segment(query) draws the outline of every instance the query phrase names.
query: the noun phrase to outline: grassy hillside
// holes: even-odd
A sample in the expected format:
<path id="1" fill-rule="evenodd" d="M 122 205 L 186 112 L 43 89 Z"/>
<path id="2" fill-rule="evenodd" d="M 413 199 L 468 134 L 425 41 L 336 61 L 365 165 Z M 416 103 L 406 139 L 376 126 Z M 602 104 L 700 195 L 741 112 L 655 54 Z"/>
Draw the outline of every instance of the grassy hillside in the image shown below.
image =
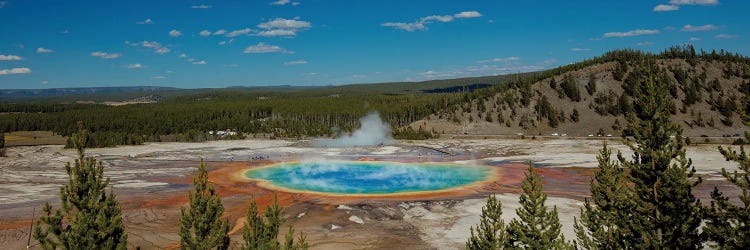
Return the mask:
<path id="1" fill-rule="evenodd" d="M 631 101 L 639 95 L 638 87 L 649 79 L 668 86 L 673 99 L 672 120 L 684 126 L 686 136 L 717 136 L 741 134 L 746 130 L 750 120 L 750 64 L 748 58 L 724 52 L 695 52 L 691 46 L 673 48 L 658 54 L 652 54 L 629 50 L 614 51 L 594 59 L 537 74 L 525 81 L 512 82 L 506 86 L 479 91 L 453 109 L 438 112 L 412 124 L 414 128 L 422 127 L 426 130 L 460 134 L 505 134 L 548 135 L 554 133 L 581 136 L 604 134 L 621 135 L 627 123 L 625 117 L 636 110 Z"/>

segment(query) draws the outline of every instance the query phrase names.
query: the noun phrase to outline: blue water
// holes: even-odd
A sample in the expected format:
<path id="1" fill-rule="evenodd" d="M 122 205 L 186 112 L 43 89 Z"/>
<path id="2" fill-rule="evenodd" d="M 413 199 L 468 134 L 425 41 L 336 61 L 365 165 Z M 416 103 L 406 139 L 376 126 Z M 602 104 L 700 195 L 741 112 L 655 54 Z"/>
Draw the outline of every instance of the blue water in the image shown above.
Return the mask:
<path id="1" fill-rule="evenodd" d="M 357 162 L 335 161 L 284 163 L 262 168 L 249 170 L 246 174 L 247 178 L 267 180 L 275 186 L 289 189 L 341 194 L 384 194 L 441 190 L 465 185 L 484 180 L 488 177 L 490 168 L 486 166 L 475 166 L 450 164 L 420 163 L 416 164 L 388 162 Z"/>

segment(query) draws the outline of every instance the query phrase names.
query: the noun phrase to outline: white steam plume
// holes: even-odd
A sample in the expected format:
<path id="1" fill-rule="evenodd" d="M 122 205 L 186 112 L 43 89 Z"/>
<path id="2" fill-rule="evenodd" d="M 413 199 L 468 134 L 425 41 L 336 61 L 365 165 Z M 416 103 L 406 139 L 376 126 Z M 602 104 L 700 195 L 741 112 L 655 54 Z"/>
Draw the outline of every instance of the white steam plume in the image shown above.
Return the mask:
<path id="1" fill-rule="evenodd" d="M 371 112 L 360 119 L 360 128 L 349 134 L 344 133 L 340 134 L 338 138 L 334 139 L 321 139 L 316 141 L 316 144 L 321 146 L 340 147 L 365 146 L 373 146 L 383 144 L 389 144 L 393 142 L 390 125 L 382 121 L 382 120 L 377 112 Z"/>

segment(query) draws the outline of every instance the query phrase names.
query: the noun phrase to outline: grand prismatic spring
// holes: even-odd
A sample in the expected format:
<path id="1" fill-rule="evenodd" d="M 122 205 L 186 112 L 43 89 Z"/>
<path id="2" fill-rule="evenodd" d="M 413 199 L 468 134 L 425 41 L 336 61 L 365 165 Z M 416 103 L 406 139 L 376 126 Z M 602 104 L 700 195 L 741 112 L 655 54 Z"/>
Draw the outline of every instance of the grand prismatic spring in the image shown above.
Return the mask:
<path id="1" fill-rule="evenodd" d="M 248 170 L 244 175 L 248 178 L 261 181 L 269 187 L 297 191 L 336 194 L 373 195 L 402 194 L 414 192 L 437 191 L 460 187 L 486 180 L 491 176 L 492 169 L 486 166 L 434 163 L 367 162 L 361 161 L 314 161 L 312 162 L 302 162 L 282 163 L 260 168 Z"/>

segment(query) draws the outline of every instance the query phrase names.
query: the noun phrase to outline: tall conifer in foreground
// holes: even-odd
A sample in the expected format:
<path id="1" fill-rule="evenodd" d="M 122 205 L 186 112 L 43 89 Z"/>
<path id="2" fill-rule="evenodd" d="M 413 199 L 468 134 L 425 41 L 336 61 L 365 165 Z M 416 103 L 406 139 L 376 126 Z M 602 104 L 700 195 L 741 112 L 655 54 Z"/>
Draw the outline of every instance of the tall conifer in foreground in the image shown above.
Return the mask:
<path id="1" fill-rule="evenodd" d="M 208 174 L 202 160 L 196 176 L 194 180 L 195 191 L 189 193 L 189 198 L 190 204 L 189 208 L 181 208 L 181 215 L 179 221 L 179 235 L 181 239 L 180 248 L 183 249 L 200 250 L 213 249 L 228 249 L 230 241 L 228 234 L 229 228 L 229 222 L 221 218 L 223 214 L 224 210 L 220 197 L 215 192 L 213 185 L 208 184 Z"/>
<path id="2" fill-rule="evenodd" d="M 628 115 L 628 129 L 634 137 L 623 142 L 633 151 L 633 159 L 629 161 L 618 155 L 619 160 L 623 167 L 630 170 L 630 179 L 634 185 L 634 216 L 621 219 L 632 220 L 630 232 L 637 234 L 627 237 L 629 247 L 637 249 L 696 249 L 702 246 L 697 227 L 701 224 L 700 205 L 692 193 L 692 187 L 700 183 L 700 178 L 693 180 L 695 170 L 692 166 L 692 161 L 686 158 L 682 128 L 671 122 L 669 109 L 671 102 L 666 81 L 662 80 L 655 82 L 650 78 L 636 87 L 637 94 L 634 103 L 635 111 Z"/>
<path id="3" fill-rule="evenodd" d="M 585 200 L 581 213 L 580 219 L 575 219 L 574 227 L 577 237 L 576 244 L 583 249 L 623 249 L 627 247 L 625 239 L 634 235 L 626 230 L 630 228 L 623 218 L 629 218 L 633 212 L 628 210 L 632 207 L 632 191 L 627 185 L 627 176 L 623 169 L 616 162 L 611 159 L 612 150 L 608 148 L 607 142 L 605 141 L 597 157 L 598 163 L 598 170 L 590 182 L 591 198 Z"/>
<path id="4" fill-rule="evenodd" d="M 561 225 L 559 221 L 558 214 L 556 205 L 550 211 L 545 204 L 547 196 L 542 191 L 542 184 L 540 176 L 536 173 L 530 163 L 529 168 L 521 185 L 523 192 L 520 196 L 519 201 L 521 207 L 515 210 L 519 218 L 511 220 L 508 230 L 509 239 L 507 248 L 514 249 L 573 249 L 572 245 L 565 241 L 564 236 L 560 234 Z"/>
<path id="5" fill-rule="evenodd" d="M 742 146 L 739 153 L 733 150 L 719 147 L 719 151 L 729 161 L 733 161 L 739 163 L 740 172 L 736 171 L 729 173 L 726 169 L 722 169 L 722 175 L 731 183 L 739 187 L 742 193 L 738 196 L 739 204 L 735 204 L 729 201 L 729 197 L 724 196 L 716 187 L 712 193 L 712 201 L 710 207 L 706 207 L 706 225 L 703 230 L 708 239 L 714 242 L 722 249 L 750 249 L 750 158 Z"/>
<path id="6" fill-rule="evenodd" d="M 475 227 L 470 228 L 471 235 L 466 244 L 466 249 L 475 250 L 502 249 L 507 244 L 508 238 L 504 222 L 501 218 L 502 212 L 502 203 L 493 195 L 489 195 L 487 198 L 486 205 L 482 208 L 482 212 L 480 216 L 480 224 Z"/>
<path id="7" fill-rule="evenodd" d="M 275 196 L 274 203 L 268 206 L 262 217 L 261 217 L 255 200 L 251 198 L 250 205 L 247 212 L 247 222 L 243 229 L 243 235 L 244 243 L 241 249 L 249 250 L 270 249 L 303 250 L 308 248 L 304 234 L 300 234 L 298 239 L 295 243 L 293 227 L 290 226 L 287 233 L 283 245 L 277 239 L 280 226 L 285 222 L 281 214 L 281 209 L 278 205 L 278 200 Z"/>
<path id="8" fill-rule="evenodd" d="M 88 139 L 89 133 L 79 122 L 79 132 L 71 137 L 78 154 L 78 158 L 73 165 L 67 163 L 65 167 L 68 177 L 68 183 L 63 186 L 60 192 L 62 209 L 53 211 L 48 202 L 44 207 L 42 215 L 37 222 L 37 226 L 33 235 L 43 249 L 127 249 L 127 235 L 124 230 L 119 205 L 112 190 L 108 194 L 105 189 L 109 184 L 109 178 L 103 178 L 103 164 L 92 158 L 84 156 L 84 147 Z"/>

